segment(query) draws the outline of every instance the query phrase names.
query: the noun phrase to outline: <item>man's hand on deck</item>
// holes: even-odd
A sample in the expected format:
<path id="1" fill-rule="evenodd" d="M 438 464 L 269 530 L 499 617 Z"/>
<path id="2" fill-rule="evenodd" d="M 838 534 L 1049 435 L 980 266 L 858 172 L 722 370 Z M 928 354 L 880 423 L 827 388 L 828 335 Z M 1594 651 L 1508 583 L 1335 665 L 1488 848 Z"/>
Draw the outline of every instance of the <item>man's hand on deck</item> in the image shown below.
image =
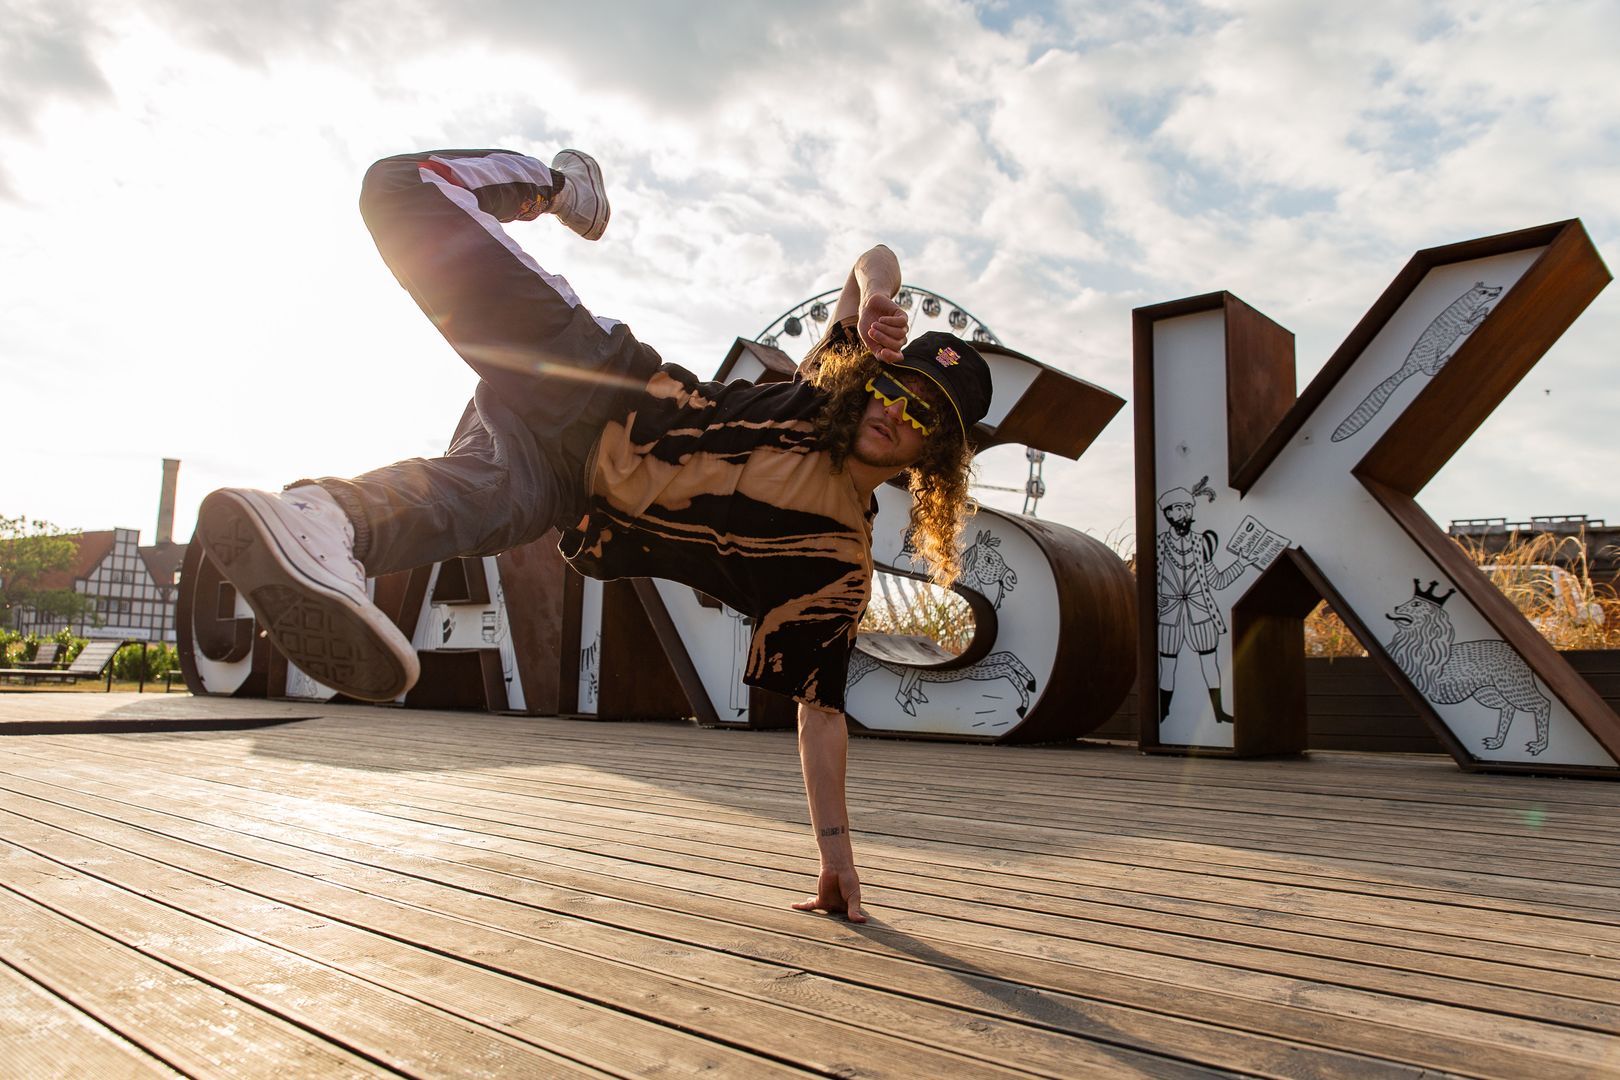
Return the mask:
<path id="1" fill-rule="evenodd" d="M 848 738 L 846 717 L 841 711 L 801 702 L 798 710 L 800 755 L 812 825 L 818 850 L 820 868 L 816 897 L 791 905 L 797 910 L 842 913 L 852 922 L 867 921 L 860 903 L 860 882 L 855 867 L 845 795 Z"/>
<path id="2" fill-rule="evenodd" d="M 792 905 L 796 911 L 823 911 L 833 914 L 843 914 L 851 923 L 863 923 L 868 920 L 860 901 L 860 881 L 854 866 L 842 869 L 822 869 L 818 875 L 817 892 L 815 896 Z"/>

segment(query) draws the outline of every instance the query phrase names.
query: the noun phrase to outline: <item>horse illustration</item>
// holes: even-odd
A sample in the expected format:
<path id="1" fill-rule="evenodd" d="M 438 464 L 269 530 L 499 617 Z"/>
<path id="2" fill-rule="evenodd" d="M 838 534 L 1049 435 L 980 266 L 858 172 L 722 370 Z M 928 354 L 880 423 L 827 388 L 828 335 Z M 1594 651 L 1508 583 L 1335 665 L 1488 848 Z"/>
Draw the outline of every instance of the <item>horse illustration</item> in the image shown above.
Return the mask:
<path id="1" fill-rule="evenodd" d="M 1503 292 L 1503 286 L 1488 286 L 1483 282 L 1478 282 L 1437 315 L 1419 336 L 1399 369 L 1375 387 L 1357 408 L 1350 413 L 1332 435 L 1332 442 L 1340 442 L 1355 434 L 1378 413 L 1396 389 L 1409 377 L 1420 372 L 1428 377 L 1437 374 L 1453 356 L 1461 339 L 1471 333 L 1490 312 L 1490 304 Z"/>
<path id="2" fill-rule="evenodd" d="M 865 675 L 880 668 L 900 676 L 900 684 L 894 698 L 908 715 L 915 716 L 917 704 L 926 704 L 929 700 L 921 687 L 920 683 L 953 683 L 965 680 L 981 681 L 1008 680 L 1019 694 L 1021 704 L 1016 709 L 1017 715 L 1023 718 L 1030 704 L 1030 694 L 1038 687 L 1035 677 L 1016 655 L 1007 651 L 991 653 L 969 667 L 946 670 L 910 667 L 891 663 L 874 657 L 857 648 L 851 658 L 845 687 L 852 687 Z"/>
<path id="3" fill-rule="evenodd" d="M 1498 640 L 1454 641 L 1455 629 L 1443 606 L 1456 589 L 1437 597 L 1438 583 L 1431 581 L 1426 591 L 1415 578 L 1412 598 L 1385 615 L 1399 627 L 1387 647 L 1390 656 L 1424 696 L 1435 704 L 1456 704 L 1471 698 L 1500 714 L 1496 734 L 1482 740 L 1486 750 L 1501 749 L 1517 710 L 1534 716 L 1535 738 L 1525 746 L 1530 755 L 1540 755 L 1547 747 L 1552 702 L 1538 690 L 1533 673 L 1522 657 L 1504 642 Z"/>
<path id="4" fill-rule="evenodd" d="M 992 585 L 996 591 L 991 605 L 998 610 L 1005 596 L 1017 586 L 1017 575 L 1008 565 L 1000 551 L 1001 539 L 982 528 L 976 532 L 974 543 L 964 550 L 961 557 L 961 572 L 958 580 L 966 586 L 975 587 L 988 597 Z"/>

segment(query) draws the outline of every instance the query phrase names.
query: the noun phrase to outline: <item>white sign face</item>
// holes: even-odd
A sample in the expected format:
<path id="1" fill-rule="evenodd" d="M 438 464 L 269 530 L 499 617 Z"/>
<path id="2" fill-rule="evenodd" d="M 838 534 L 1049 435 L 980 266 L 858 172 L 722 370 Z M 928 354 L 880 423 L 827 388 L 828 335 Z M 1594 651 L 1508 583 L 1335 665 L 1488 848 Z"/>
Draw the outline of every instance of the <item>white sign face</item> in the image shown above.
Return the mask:
<path id="1" fill-rule="evenodd" d="M 998 426 L 1005 420 L 1013 408 L 1022 401 L 1038 377 L 1039 369 L 1019 358 L 998 352 L 989 351 L 984 356 L 992 375 L 993 395 L 982 423 L 991 426 Z"/>
<path id="2" fill-rule="evenodd" d="M 712 707 L 714 718 L 721 724 L 746 725 L 749 721 L 749 690 L 743 681 L 753 629 L 753 621 L 729 606 L 712 602 L 706 606 L 691 587 L 660 579 L 653 580 L 667 611 L 675 621 L 689 657 Z"/>
<path id="3" fill-rule="evenodd" d="M 858 638 L 846 685 L 846 713 L 869 730 L 996 739 L 1017 727 L 1048 685 L 1057 650 L 1059 617 L 1056 585 L 1049 558 L 1019 524 L 1017 516 L 981 507 L 964 528 L 963 573 L 958 585 L 983 595 L 996 613 L 995 628 L 978 627 L 978 633 L 994 633 L 989 652 L 972 665 L 951 669 L 893 662 Z M 873 523 L 873 560 L 878 569 L 925 574 L 927 565 L 914 557 L 906 542 L 911 499 L 908 492 L 885 484 L 878 491 L 879 512 Z"/>
<path id="4" fill-rule="evenodd" d="M 335 691 L 314 679 L 295 665 L 289 662 L 287 667 L 285 697 L 296 700 L 327 701 L 335 696 Z"/>
<path id="5" fill-rule="evenodd" d="M 577 712 L 582 715 L 597 715 L 599 708 L 599 693 L 602 664 L 602 622 L 603 590 L 602 581 L 586 578 L 583 583 L 580 621 Z"/>
<path id="6" fill-rule="evenodd" d="M 1306 555 L 1377 641 L 1362 643 L 1391 658 L 1465 750 L 1479 761 L 1612 768 L 1616 760 L 1471 602 L 1457 584 L 1353 472 L 1457 351 L 1508 297 L 1545 249 L 1528 249 L 1431 267 L 1244 492 L 1229 484 L 1227 314 L 1222 306 L 1152 322 L 1153 521 L 1138 521 L 1138 536 L 1153 535 L 1157 609 L 1152 613 L 1161 745 L 1224 748 L 1234 746 L 1232 633 L 1234 605 L 1288 547 Z M 1491 362 L 1481 351 L 1468 362 Z"/>
<path id="7" fill-rule="evenodd" d="M 517 668 L 506 610 L 504 591 L 495 557 L 487 556 L 471 561 L 469 572 L 482 571 L 489 599 L 488 603 L 424 602 L 411 641 L 418 652 L 497 650 L 500 657 L 507 698 L 506 707 L 512 710 L 524 710 L 525 702 L 521 678 Z M 426 590 L 427 598 L 433 596 L 445 563 L 433 566 Z"/>
<path id="8" fill-rule="evenodd" d="M 221 695 L 230 695 L 240 688 L 252 672 L 252 648 L 236 661 L 223 661 L 210 658 L 198 647 L 193 655 L 198 674 L 207 693 Z M 252 622 L 254 618 L 251 609 L 244 598 L 235 593 L 234 608 L 234 618 Z M 258 628 L 255 622 L 254 628 L 255 634 Z"/>
<path id="9" fill-rule="evenodd" d="M 1015 516 L 982 507 L 967 523 L 961 587 L 980 593 L 995 612 L 995 626 L 979 628 L 990 637 L 988 653 L 974 663 L 954 668 L 893 661 L 875 642 L 862 636 L 852 657 L 846 684 L 846 713 L 869 730 L 993 740 L 1011 732 L 1038 701 L 1048 684 L 1057 654 L 1059 622 L 1057 588 L 1049 559 Z M 743 680 L 752 629 L 748 619 L 726 606 L 706 606 L 689 587 L 658 579 L 656 586 L 665 608 L 674 623 L 720 724 L 748 723 L 748 689 Z M 878 569 L 918 575 L 926 570 L 906 546 L 911 497 L 907 491 L 885 484 L 877 492 L 879 512 L 874 519 L 873 560 Z"/>

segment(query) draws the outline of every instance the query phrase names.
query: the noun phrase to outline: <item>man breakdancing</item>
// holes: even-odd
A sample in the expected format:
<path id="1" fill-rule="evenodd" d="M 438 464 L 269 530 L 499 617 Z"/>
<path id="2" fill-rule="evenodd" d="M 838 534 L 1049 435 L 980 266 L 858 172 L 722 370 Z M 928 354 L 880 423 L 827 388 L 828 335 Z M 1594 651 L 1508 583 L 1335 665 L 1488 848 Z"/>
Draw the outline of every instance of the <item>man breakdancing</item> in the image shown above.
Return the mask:
<path id="1" fill-rule="evenodd" d="M 455 557 L 496 554 L 560 528 L 562 553 L 576 570 L 594 577 L 656 576 L 685 583 L 756 619 L 744 681 L 797 699 L 801 764 L 820 857 L 817 894 L 795 908 L 839 912 L 864 922 L 845 801 L 846 725 L 842 711 L 848 659 L 871 584 L 870 524 L 877 484 L 908 473 L 914 543 L 942 585 L 955 578 L 971 454 L 966 435 L 988 408 L 992 381 L 981 355 L 956 336 L 932 332 L 906 344 L 907 317 L 893 300 L 901 281 L 897 259 L 882 245 L 859 256 L 836 305 L 832 327 L 790 383 L 704 382 L 636 340 L 624 324 L 588 312 L 565 280 L 544 270 L 507 235 L 501 223 L 551 214 L 588 240 L 601 237 L 610 210 L 598 164 L 586 154 L 564 149 L 550 164 L 508 151 L 466 150 L 395 156 L 372 165 L 363 184 L 361 210 L 385 263 L 480 380 L 444 458 L 407 460 L 354 478 L 299 481 L 280 493 L 222 488 L 203 500 L 196 535 L 280 651 L 308 675 L 351 697 L 386 702 L 408 691 L 420 669 L 407 637 L 368 599 L 367 578 Z"/>

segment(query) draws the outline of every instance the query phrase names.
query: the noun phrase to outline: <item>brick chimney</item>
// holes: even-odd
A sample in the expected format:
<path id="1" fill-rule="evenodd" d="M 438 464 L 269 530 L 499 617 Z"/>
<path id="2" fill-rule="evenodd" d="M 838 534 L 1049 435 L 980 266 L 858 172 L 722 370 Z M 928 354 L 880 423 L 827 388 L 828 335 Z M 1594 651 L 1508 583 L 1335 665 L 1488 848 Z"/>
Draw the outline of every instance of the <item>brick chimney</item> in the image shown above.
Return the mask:
<path id="1" fill-rule="evenodd" d="M 157 523 L 155 543 L 164 544 L 172 542 L 173 527 L 177 481 L 180 461 L 176 459 L 163 459 L 163 477 Z"/>

